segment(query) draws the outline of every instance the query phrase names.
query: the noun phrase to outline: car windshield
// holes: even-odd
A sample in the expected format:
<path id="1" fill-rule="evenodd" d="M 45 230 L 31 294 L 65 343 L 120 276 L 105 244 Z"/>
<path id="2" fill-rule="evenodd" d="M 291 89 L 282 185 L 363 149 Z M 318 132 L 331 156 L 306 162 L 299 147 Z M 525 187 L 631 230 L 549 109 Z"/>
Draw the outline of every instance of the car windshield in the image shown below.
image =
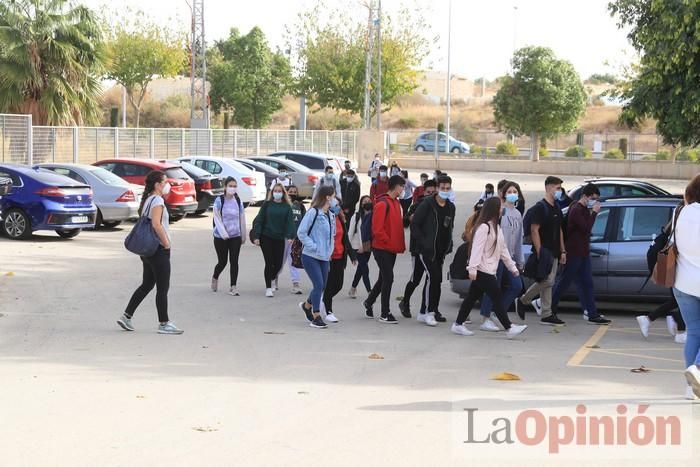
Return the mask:
<path id="1" fill-rule="evenodd" d="M 108 185 L 123 185 L 127 183 L 125 180 L 109 171 L 98 167 L 90 169 L 90 173 L 104 183 Z"/>
<path id="2" fill-rule="evenodd" d="M 181 179 L 186 180 L 190 178 L 185 171 L 181 168 L 177 167 L 178 168 L 170 168 L 165 170 L 165 173 L 168 178 L 177 179 Z"/>
<path id="3" fill-rule="evenodd" d="M 187 162 L 181 162 L 182 167 L 191 175 L 197 177 L 209 177 L 212 175 L 208 172 Z M 172 177 L 175 178 L 177 177 Z"/>

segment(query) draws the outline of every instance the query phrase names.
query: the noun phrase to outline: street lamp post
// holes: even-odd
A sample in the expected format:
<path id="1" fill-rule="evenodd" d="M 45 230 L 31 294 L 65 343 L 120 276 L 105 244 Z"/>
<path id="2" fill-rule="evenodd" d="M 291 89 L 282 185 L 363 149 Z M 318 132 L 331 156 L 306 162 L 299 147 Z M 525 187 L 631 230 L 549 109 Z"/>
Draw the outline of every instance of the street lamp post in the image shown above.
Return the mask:
<path id="1" fill-rule="evenodd" d="M 452 0 L 448 0 L 448 24 L 447 67 L 446 96 L 446 123 L 445 127 L 446 133 L 446 143 L 445 152 L 446 154 L 450 152 L 450 145 L 449 145 L 451 125 L 451 50 L 451 36 L 452 14 Z M 435 143 L 439 146 L 439 140 Z"/>

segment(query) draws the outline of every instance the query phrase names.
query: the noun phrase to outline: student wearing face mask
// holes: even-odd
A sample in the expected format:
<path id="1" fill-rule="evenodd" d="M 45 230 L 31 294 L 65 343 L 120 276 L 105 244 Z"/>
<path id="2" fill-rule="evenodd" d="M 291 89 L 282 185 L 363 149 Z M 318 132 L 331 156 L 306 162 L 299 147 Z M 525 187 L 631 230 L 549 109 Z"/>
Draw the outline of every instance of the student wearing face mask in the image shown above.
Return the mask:
<path id="1" fill-rule="evenodd" d="M 333 245 L 333 249 L 330 260 L 328 276 L 323 295 L 323 302 L 326 314 L 326 321 L 337 324 L 338 320 L 333 311 L 333 299 L 342 288 L 344 280 L 344 274 L 348 258 L 349 257 L 353 265 L 357 265 L 356 255 L 350 244 L 347 231 L 345 227 L 346 223 L 339 202 L 331 203 L 330 211 L 335 215 L 335 228 Z"/>
<path id="2" fill-rule="evenodd" d="M 380 167 L 384 165 L 378 153 L 376 153 L 369 167 L 368 173 L 373 183 L 379 175 Z"/>
<path id="3" fill-rule="evenodd" d="M 424 173 L 420 173 L 420 186 L 416 187 L 413 191 L 412 198 L 412 203 L 416 203 L 424 194 L 424 186 L 426 182 L 429 178 L 428 174 Z"/>
<path id="4" fill-rule="evenodd" d="M 272 191 L 273 187 L 278 184 L 282 185 L 286 190 L 292 183 L 291 178 L 285 168 L 280 168 L 278 177 L 273 180 L 270 185 L 269 190 Z"/>
<path id="5" fill-rule="evenodd" d="M 404 189 L 399 198 L 399 199 L 404 217 L 407 214 L 408 210 L 412 203 L 413 199 L 413 191 L 417 188 L 415 184 L 410 180 L 408 175 L 408 171 L 402 170 L 400 174 L 406 182 Z"/>
<path id="6" fill-rule="evenodd" d="M 390 165 L 389 172 L 389 177 L 397 175 L 401 175 L 401 170 L 396 161 L 392 161 Z"/>
<path id="7" fill-rule="evenodd" d="M 358 178 L 354 170 L 349 169 L 344 172 L 344 175 L 340 183 L 341 190 L 342 208 L 346 221 L 349 222 L 357 208 L 361 193 L 361 186 Z M 347 231 L 348 226 L 346 222 L 345 227 Z"/>
<path id="8" fill-rule="evenodd" d="M 122 317 L 117 320 L 117 324 L 126 331 L 134 331 L 135 329 L 131 321 L 137 308 L 154 287 L 156 287 L 156 306 L 159 324 L 158 329 L 158 334 L 183 334 L 182 330 L 169 320 L 168 311 L 168 294 L 170 282 L 171 266 L 170 260 L 171 240 L 169 229 L 169 216 L 164 199 L 170 191 L 170 185 L 164 172 L 155 170 L 146 175 L 145 186 L 139 210 L 139 216 L 145 216 L 151 220 L 152 227 L 160 242 L 158 249 L 152 256 L 140 257 L 143 268 L 142 284 L 135 290 L 128 304 Z"/>
<path id="9" fill-rule="evenodd" d="M 322 186 L 316 193 L 309 209 L 299 225 L 297 235 L 303 246 L 301 257 L 304 268 L 312 284 L 312 289 L 307 299 L 298 304 L 312 328 L 322 329 L 328 327 L 321 316 L 321 302 L 324 291 L 327 285 L 330 261 L 334 251 L 334 243 L 336 224 L 335 214 L 332 213 L 339 210 L 339 204 L 335 196 L 335 192 L 331 186 Z"/>
<path id="10" fill-rule="evenodd" d="M 342 200 L 342 195 L 340 182 L 334 173 L 334 170 L 332 166 L 326 166 L 325 171 L 324 177 L 320 178 L 316 184 L 313 197 L 315 198 L 315 196 L 319 189 L 323 186 L 329 186 L 333 188 L 336 196 Z"/>
<path id="11" fill-rule="evenodd" d="M 349 223 L 348 234 L 351 246 L 355 252 L 357 259 L 357 266 L 356 270 L 349 293 L 350 298 L 356 298 L 357 294 L 357 287 L 361 279 L 368 294 L 372 286 L 369 275 L 369 262 L 371 255 L 371 249 L 368 245 L 371 238 L 366 238 L 367 234 L 363 237 L 363 227 L 366 222 L 371 224 L 369 217 L 372 213 L 372 207 L 371 198 L 366 195 L 360 199 L 358 211 L 354 214 Z M 367 247 L 365 252 L 365 244 Z"/>
<path id="12" fill-rule="evenodd" d="M 382 165 L 379 169 L 378 177 L 373 181 L 370 190 L 370 197 L 374 203 L 377 198 L 381 195 L 386 194 L 389 190 L 389 183 L 388 170 L 386 166 Z"/>
<path id="13" fill-rule="evenodd" d="M 255 245 L 261 247 L 265 262 L 264 275 L 266 290 L 265 297 L 275 297 L 272 285 L 283 265 L 285 248 L 285 238 L 290 244 L 295 237 L 293 213 L 290 201 L 285 189 L 281 184 L 276 184 L 268 195 L 267 201 L 262 205 L 258 214 L 254 220 L 251 235 Z"/>
<path id="14" fill-rule="evenodd" d="M 301 275 L 300 270 L 292 265 L 292 259 L 291 252 L 292 246 L 288 242 L 285 246 L 284 260 L 282 268 L 278 274 L 278 276 L 275 280 L 275 289 L 278 289 L 278 283 L 279 275 L 282 274 L 285 264 L 287 264 L 289 268 L 292 285 L 291 293 L 297 295 L 303 294 L 303 290 L 301 288 Z M 302 219 L 306 213 L 306 209 L 302 201 L 304 201 L 298 195 L 298 188 L 294 185 L 290 185 L 287 190 L 291 203 L 294 225 L 294 231 L 296 232 Z"/>
<path id="15" fill-rule="evenodd" d="M 241 245 L 245 243 L 246 237 L 246 226 L 245 211 L 237 193 L 237 180 L 233 177 L 227 177 L 225 181 L 225 194 L 217 197 L 214 203 L 213 214 L 214 230 L 213 228 L 214 245 L 218 260 L 212 277 L 211 290 L 216 293 L 218 289 L 218 280 L 221 273 L 227 265 L 227 261 L 230 262 L 230 283 L 229 294 L 233 296 L 240 296 L 237 286 L 237 281 L 239 266 L 239 256 Z"/>

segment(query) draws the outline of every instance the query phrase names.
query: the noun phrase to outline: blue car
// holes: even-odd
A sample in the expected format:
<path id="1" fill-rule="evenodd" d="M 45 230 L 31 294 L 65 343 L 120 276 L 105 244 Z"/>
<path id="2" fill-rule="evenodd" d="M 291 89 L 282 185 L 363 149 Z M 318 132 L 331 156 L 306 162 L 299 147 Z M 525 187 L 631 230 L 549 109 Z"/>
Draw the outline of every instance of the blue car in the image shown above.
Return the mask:
<path id="1" fill-rule="evenodd" d="M 89 186 L 69 178 L 44 169 L 26 167 L 18 165 L 0 164 L 0 179 L 11 179 L 12 186 L 8 193 L 0 197 L 0 227 L 10 239 L 28 239 L 35 230 L 54 230 L 62 238 L 72 238 L 79 234 L 82 229 L 95 227 L 96 207 L 93 202 L 93 193 Z"/>
<path id="2" fill-rule="evenodd" d="M 416 140 L 414 147 L 415 151 L 422 152 L 426 151 L 432 153 L 435 149 L 436 132 L 427 132 L 419 134 Z M 453 153 L 462 153 L 466 154 L 470 153 L 470 146 L 466 143 L 458 140 L 450 136 L 449 141 L 449 151 Z M 439 139 L 438 146 L 438 152 L 445 152 L 446 147 L 447 135 L 441 132 L 437 134 Z"/>

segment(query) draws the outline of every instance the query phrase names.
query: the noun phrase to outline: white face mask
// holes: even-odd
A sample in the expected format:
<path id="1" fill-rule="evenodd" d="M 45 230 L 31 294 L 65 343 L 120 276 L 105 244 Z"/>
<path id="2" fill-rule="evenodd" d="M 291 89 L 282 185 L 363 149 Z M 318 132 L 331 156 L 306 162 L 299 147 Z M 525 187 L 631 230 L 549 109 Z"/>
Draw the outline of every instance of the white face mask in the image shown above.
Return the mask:
<path id="1" fill-rule="evenodd" d="M 283 171 L 279 173 L 280 178 L 286 178 L 287 176 L 287 172 L 283 172 Z"/>
<path id="2" fill-rule="evenodd" d="M 385 177 L 387 176 L 387 172 L 385 171 L 381 171 L 380 174 L 381 177 Z"/>
<path id="3" fill-rule="evenodd" d="M 237 188 L 235 187 L 227 187 L 226 190 L 226 194 L 230 196 L 232 196 L 236 194 L 237 190 Z"/>
<path id="4" fill-rule="evenodd" d="M 163 186 L 162 190 L 162 194 L 164 195 L 168 195 L 169 194 L 171 190 L 171 186 L 170 183 L 166 182 Z"/>
<path id="5" fill-rule="evenodd" d="M 282 199 L 283 197 L 283 193 L 281 192 L 273 192 L 273 198 L 278 201 Z"/>

